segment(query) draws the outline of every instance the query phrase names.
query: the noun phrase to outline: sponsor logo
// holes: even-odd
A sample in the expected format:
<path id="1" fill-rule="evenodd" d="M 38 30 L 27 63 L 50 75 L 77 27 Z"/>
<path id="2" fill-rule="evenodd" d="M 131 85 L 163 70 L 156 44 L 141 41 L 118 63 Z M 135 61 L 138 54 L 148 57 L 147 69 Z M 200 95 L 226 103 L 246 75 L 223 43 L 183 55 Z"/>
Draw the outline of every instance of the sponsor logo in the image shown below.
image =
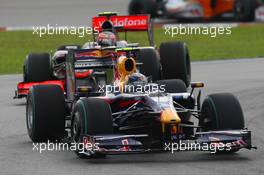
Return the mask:
<path id="1" fill-rule="evenodd" d="M 114 26 L 125 26 L 129 27 L 134 26 L 140 26 L 144 25 L 143 26 L 147 25 L 147 19 L 130 19 L 129 17 L 125 17 L 127 18 L 119 19 L 117 18 L 112 21 Z M 99 24 L 101 27 L 104 21 L 100 21 Z"/>
<path id="2" fill-rule="evenodd" d="M 113 26 L 119 27 L 123 27 L 123 29 L 142 30 L 147 30 L 148 28 L 148 24 L 149 16 L 145 16 L 143 15 L 141 16 L 119 16 L 111 17 L 110 20 L 112 22 Z M 101 30 L 101 27 L 103 24 L 107 19 L 104 17 L 97 17 L 93 18 L 93 27 L 99 29 L 97 30 Z"/>

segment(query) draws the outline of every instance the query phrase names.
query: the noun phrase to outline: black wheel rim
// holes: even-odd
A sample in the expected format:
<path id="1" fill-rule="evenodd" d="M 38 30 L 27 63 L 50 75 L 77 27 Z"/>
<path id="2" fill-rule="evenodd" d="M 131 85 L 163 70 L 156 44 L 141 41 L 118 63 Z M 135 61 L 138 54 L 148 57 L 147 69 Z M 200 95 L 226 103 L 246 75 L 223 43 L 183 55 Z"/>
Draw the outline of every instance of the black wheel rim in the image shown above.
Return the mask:
<path id="1" fill-rule="evenodd" d="M 33 128 L 33 108 L 32 99 L 30 98 L 28 99 L 27 110 L 26 114 L 27 128 L 30 133 L 31 133 L 31 132 Z"/>

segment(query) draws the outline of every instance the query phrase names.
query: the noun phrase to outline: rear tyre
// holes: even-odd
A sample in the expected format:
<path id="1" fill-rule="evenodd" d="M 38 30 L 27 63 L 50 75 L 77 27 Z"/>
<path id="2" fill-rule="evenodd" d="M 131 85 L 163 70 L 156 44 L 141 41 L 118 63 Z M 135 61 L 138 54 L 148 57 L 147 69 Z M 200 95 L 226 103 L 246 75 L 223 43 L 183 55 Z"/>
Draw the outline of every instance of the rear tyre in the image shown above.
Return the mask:
<path id="1" fill-rule="evenodd" d="M 143 64 L 139 69 L 141 73 L 148 77 L 151 77 L 153 82 L 161 79 L 161 68 L 160 59 L 158 54 L 154 49 L 150 48 L 145 48 L 140 50 L 139 62 L 142 62 Z"/>
<path id="2" fill-rule="evenodd" d="M 65 119 L 66 111 L 64 97 L 63 93 L 60 87 L 56 85 L 38 85 L 32 87 L 29 92 L 27 99 L 26 114 L 26 121 L 28 134 L 32 141 L 35 142 L 58 141 L 63 138 L 65 131 Z"/>
<path id="3" fill-rule="evenodd" d="M 51 80 L 53 79 L 52 72 L 51 64 L 50 59 L 50 55 L 47 53 L 43 53 L 35 54 L 37 53 L 32 53 L 28 55 L 25 61 L 24 68 L 24 81 L 27 82 L 39 82 L 44 81 Z"/>
<path id="4" fill-rule="evenodd" d="M 155 0 L 131 0 L 130 4 L 129 5 L 129 13 L 130 15 L 143 14 L 150 14 L 152 18 L 157 16 L 157 4 Z"/>
<path id="5" fill-rule="evenodd" d="M 249 21 L 254 21 L 255 19 L 255 10 L 257 5 L 256 4 L 256 0 L 236 0 L 235 3 L 234 7 L 234 11 L 235 19 L 238 21 L 246 22 Z"/>
<path id="6" fill-rule="evenodd" d="M 76 143 L 80 143 L 82 142 L 81 137 L 81 135 L 98 135 L 113 134 L 112 112 L 111 111 L 109 104 L 107 104 L 104 100 L 96 98 L 83 98 L 78 101 L 75 106 L 74 110 L 74 114 L 72 122 L 72 134 L 73 142 Z M 76 150 L 75 153 L 81 158 L 94 158 L 103 157 L 106 155 L 95 153 L 97 154 L 91 154 L 91 156 L 84 154 L 80 153 L 81 150 Z"/>
<path id="7" fill-rule="evenodd" d="M 180 79 L 185 83 L 186 87 L 188 87 L 190 83 L 191 79 L 191 69 L 189 52 L 187 47 L 185 43 L 179 42 L 165 42 L 167 43 L 162 43 L 160 46 L 160 55 L 161 59 L 162 71 L 163 79 Z"/>
<path id="8" fill-rule="evenodd" d="M 217 94 L 213 94 L 208 96 L 204 101 L 202 105 L 202 116 L 199 122 L 199 126 L 203 127 L 202 131 L 221 130 L 229 130 L 244 129 L 245 124 L 244 123 L 244 118 L 241 106 L 239 102 L 235 96 L 229 93 L 221 93 Z M 238 151 L 238 149 L 234 150 L 226 151 L 218 151 L 222 153 L 230 153 Z"/>

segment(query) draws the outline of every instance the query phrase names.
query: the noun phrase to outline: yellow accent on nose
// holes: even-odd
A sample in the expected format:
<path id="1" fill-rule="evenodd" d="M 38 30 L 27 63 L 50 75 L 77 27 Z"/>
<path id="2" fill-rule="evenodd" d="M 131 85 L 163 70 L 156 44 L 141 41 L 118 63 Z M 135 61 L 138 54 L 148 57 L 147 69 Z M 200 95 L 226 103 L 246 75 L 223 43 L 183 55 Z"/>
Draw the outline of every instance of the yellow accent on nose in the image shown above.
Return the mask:
<path id="1" fill-rule="evenodd" d="M 168 108 L 167 108 L 163 110 L 161 116 L 161 123 L 166 124 L 177 124 L 181 123 L 181 120 L 179 116 L 175 110 Z"/>

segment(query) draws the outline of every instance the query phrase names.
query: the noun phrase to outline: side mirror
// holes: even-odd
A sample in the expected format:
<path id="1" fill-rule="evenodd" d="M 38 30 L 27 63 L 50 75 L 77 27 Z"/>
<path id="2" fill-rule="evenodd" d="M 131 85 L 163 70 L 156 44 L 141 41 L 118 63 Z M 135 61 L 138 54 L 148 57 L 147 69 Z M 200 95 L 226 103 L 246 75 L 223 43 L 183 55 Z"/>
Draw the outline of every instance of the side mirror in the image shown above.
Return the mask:
<path id="1" fill-rule="evenodd" d="M 204 83 L 202 82 L 192 82 L 191 84 L 191 88 L 192 88 L 190 96 L 193 94 L 195 88 L 203 88 L 204 87 Z M 199 92 L 197 96 L 197 105 L 196 103 L 198 111 L 200 110 L 201 106 L 200 102 L 201 100 L 200 101 L 201 97 L 201 90 L 199 90 Z"/>
<path id="2" fill-rule="evenodd" d="M 193 82 L 192 81 L 191 86 L 192 89 L 197 88 L 203 88 L 204 87 L 204 83 L 202 82 Z"/>

